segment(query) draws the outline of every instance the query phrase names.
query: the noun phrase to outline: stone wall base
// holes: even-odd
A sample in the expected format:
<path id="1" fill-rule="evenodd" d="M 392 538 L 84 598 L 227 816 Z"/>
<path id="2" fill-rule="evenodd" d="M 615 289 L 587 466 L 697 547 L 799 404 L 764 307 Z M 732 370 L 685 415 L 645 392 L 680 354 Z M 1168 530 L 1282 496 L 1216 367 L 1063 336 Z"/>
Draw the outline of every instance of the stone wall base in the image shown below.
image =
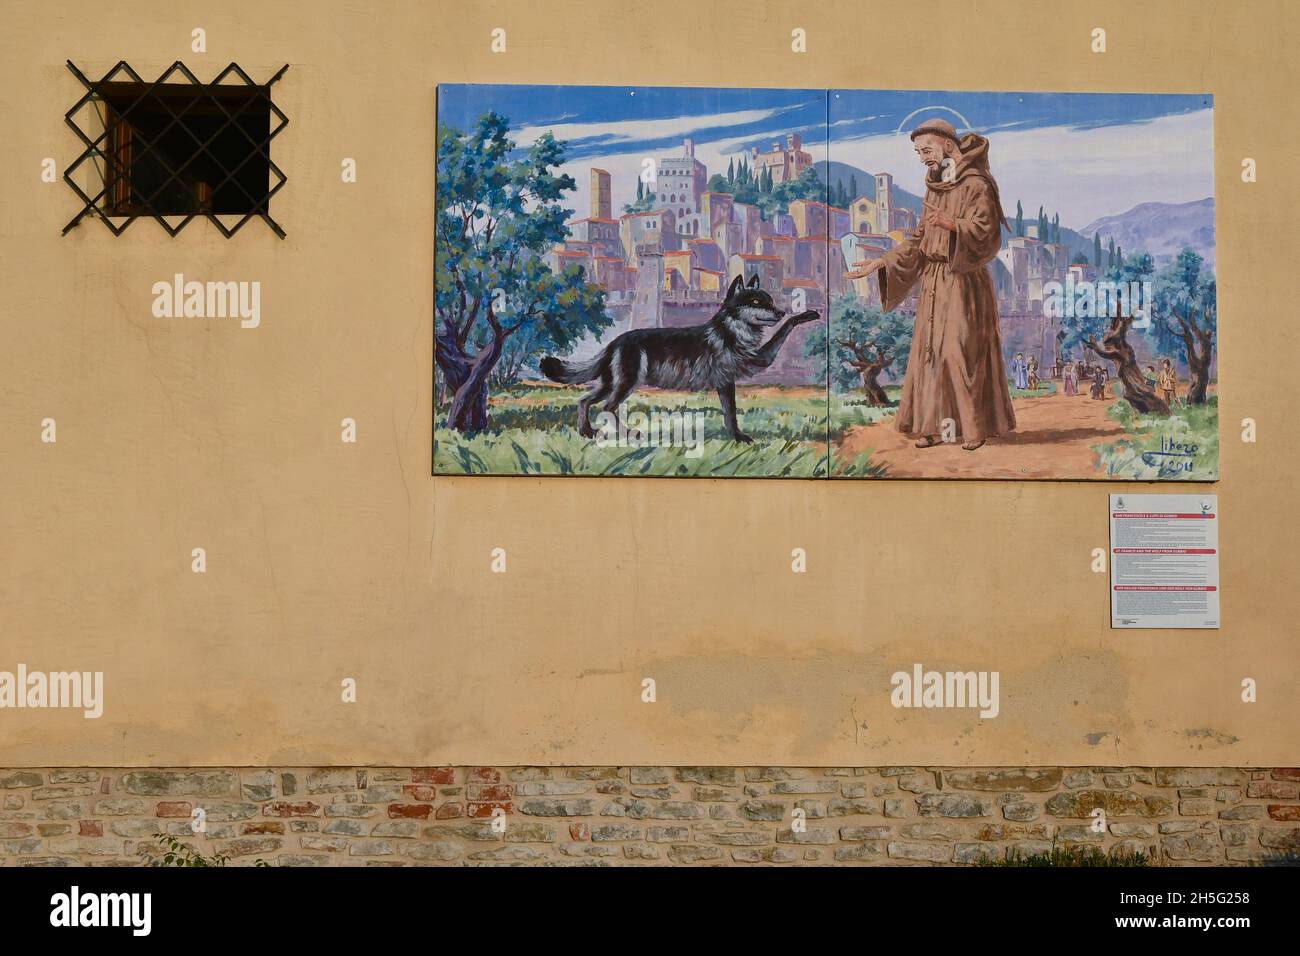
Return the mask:
<path id="1" fill-rule="evenodd" d="M 225 855 L 231 865 L 362 866 L 537 864 L 678 865 L 968 865 L 1015 850 L 1028 853 L 1060 845 L 1094 845 L 1106 853 L 1144 852 L 1158 865 L 1264 865 L 1300 861 L 1300 769 L 1088 767 L 980 768 L 794 768 L 726 767 L 312 767 L 167 769 L 51 768 L 0 770 L 0 866 L 143 865 L 162 857 L 158 833 L 172 834 L 205 856 Z"/>

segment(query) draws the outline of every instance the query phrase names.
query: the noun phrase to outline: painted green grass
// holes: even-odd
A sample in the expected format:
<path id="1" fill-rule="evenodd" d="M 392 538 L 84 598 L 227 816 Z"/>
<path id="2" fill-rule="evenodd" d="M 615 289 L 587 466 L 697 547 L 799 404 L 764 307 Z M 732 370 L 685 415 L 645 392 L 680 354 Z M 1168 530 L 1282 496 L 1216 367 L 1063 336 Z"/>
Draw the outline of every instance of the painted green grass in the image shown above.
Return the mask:
<path id="1" fill-rule="evenodd" d="M 830 437 L 832 441 L 839 442 L 849 430 L 859 426 L 875 424 L 892 418 L 896 414 L 898 400 L 902 390 L 900 386 L 887 386 L 884 391 L 893 405 L 881 407 L 868 405 L 861 391 L 847 392 L 833 392 L 831 398 L 831 422 Z"/>
<path id="2" fill-rule="evenodd" d="M 826 404 L 823 396 L 810 396 L 775 390 L 757 395 L 738 395 L 737 406 L 741 429 L 757 440 L 787 440 L 824 441 L 826 428 Z M 490 412 L 491 430 L 504 432 L 516 429 L 557 429 L 567 426 L 576 430 L 578 400 L 586 390 L 575 388 L 553 388 L 519 387 L 494 395 Z M 720 404 L 715 394 L 640 392 L 631 395 L 619 410 L 622 417 L 634 412 L 704 412 L 706 437 L 728 438 Z"/>
<path id="3" fill-rule="evenodd" d="M 825 453 L 813 445 L 792 441 L 758 441 L 748 445 L 707 437 L 695 455 L 686 447 L 602 447 L 566 426 L 556 430 L 518 429 L 498 433 L 486 432 L 468 438 L 453 431 L 440 430 L 438 456 L 439 474 L 465 474 L 690 476 L 812 477 L 825 473 Z"/>
<path id="4" fill-rule="evenodd" d="M 441 474 L 594 475 L 752 477 L 824 477 L 829 472 L 842 477 L 874 477 L 884 472 L 864 455 L 848 462 L 826 453 L 827 415 L 825 397 L 776 388 L 737 397 L 740 428 L 755 439 L 751 445 L 731 441 L 716 395 L 652 392 L 633 394 L 620 410 L 625 422 L 631 413 L 684 412 L 704 414 L 704 440 L 697 449 L 685 447 L 605 447 L 576 433 L 577 403 L 584 390 L 522 385 L 494 394 L 490 415 L 492 429 L 469 437 L 447 428 L 441 413 L 436 434 L 436 471 Z"/>
<path id="5" fill-rule="evenodd" d="M 1218 426 L 1218 398 L 1212 395 L 1205 405 L 1175 404 L 1170 417 L 1138 414 L 1124 399 L 1115 400 L 1107 415 L 1122 425 L 1129 434 L 1115 442 L 1093 446 L 1101 458 L 1101 466 L 1107 477 L 1116 479 L 1159 480 L 1179 479 L 1193 481 L 1217 480 L 1218 474 L 1219 441 Z M 1169 454 L 1170 450 L 1187 454 Z"/>
<path id="6" fill-rule="evenodd" d="M 1058 391 L 1058 386 L 1053 380 L 1040 380 L 1038 388 L 1033 390 L 1029 389 L 1022 389 L 1017 387 L 1012 383 L 1009 387 L 1011 398 L 1038 397 L 1045 397 L 1053 395 Z"/>

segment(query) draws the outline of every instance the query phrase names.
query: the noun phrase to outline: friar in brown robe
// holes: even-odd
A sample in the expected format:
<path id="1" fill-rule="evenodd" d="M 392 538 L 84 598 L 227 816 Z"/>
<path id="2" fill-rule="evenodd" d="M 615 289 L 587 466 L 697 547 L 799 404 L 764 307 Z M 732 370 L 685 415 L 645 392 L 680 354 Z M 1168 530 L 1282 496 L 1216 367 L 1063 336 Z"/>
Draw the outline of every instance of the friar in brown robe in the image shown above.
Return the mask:
<path id="1" fill-rule="evenodd" d="M 998 190 L 988 166 L 988 140 L 974 132 L 958 136 L 953 126 L 940 118 L 923 122 L 911 135 L 918 156 L 927 167 L 925 209 L 917 232 L 868 265 L 877 274 L 883 307 L 887 312 L 900 304 L 919 281 L 920 286 L 909 361 L 896 418 L 897 430 L 915 438 L 917 447 L 929 447 L 954 434 L 968 451 L 979 448 L 986 439 L 1013 431 L 1016 425 L 1001 348 L 995 291 L 987 266 L 1000 251 L 1003 217 Z"/>

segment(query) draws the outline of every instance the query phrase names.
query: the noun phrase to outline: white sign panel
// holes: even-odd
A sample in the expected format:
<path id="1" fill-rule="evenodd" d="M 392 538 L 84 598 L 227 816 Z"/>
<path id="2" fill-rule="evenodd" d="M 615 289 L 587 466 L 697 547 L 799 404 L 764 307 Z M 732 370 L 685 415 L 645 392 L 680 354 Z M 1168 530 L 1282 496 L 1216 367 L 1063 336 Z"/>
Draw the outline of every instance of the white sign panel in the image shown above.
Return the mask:
<path id="1" fill-rule="evenodd" d="M 1110 495 L 1111 604 L 1112 628 L 1219 628 L 1219 581 L 1218 510 L 1217 495 Z"/>

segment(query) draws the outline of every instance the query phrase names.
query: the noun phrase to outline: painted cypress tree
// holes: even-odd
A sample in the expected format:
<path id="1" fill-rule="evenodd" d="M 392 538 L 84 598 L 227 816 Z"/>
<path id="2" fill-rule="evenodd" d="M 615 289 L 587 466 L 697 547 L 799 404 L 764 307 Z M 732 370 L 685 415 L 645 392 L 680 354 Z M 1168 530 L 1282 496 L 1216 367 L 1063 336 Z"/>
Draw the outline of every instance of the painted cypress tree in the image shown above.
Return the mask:
<path id="1" fill-rule="evenodd" d="M 734 157 L 729 160 L 727 175 L 727 179 L 728 183 L 735 183 L 735 168 Z"/>
<path id="2" fill-rule="evenodd" d="M 1102 247 L 1099 232 L 1094 235 L 1094 248 L 1093 263 L 1094 267 L 1101 269 Z"/>
<path id="3" fill-rule="evenodd" d="M 1023 209 L 1021 201 L 1017 200 L 1015 227 L 1015 236 L 1020 237 L 1024 237 L 1024 220 Z"/>

